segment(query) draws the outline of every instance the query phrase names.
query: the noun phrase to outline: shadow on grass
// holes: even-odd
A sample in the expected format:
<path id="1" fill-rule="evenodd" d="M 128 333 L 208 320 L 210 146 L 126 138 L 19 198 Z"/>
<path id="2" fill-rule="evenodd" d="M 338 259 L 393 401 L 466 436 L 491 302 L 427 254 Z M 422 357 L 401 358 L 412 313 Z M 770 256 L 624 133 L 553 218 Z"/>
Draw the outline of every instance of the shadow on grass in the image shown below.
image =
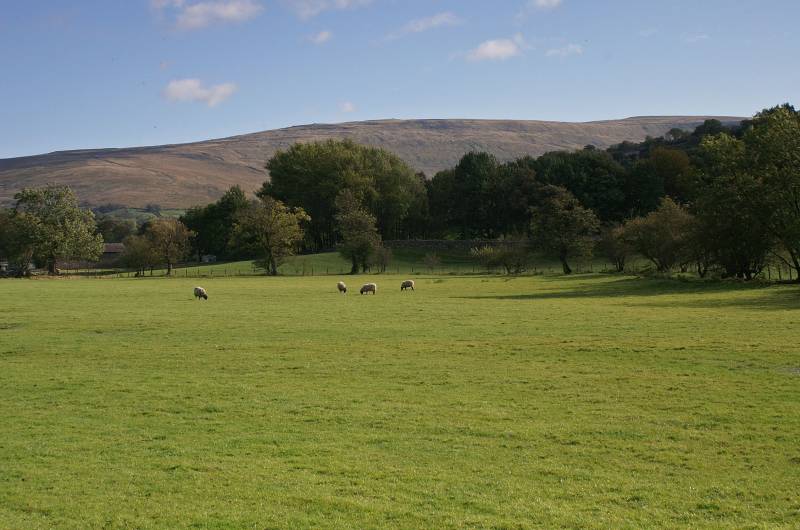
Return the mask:
<path id="1" fill-rule="evenodd" d="M 627 277 L 598 282 L 609 277 L 597 274 L 568 277 L 541 277 L 544 284 L 561 284 L 564 288 L 554 285 L 538 292 L 512 295 L 463 296 L 457 298 L 479 300 L 504 300 L 531 301 L 540 300 L 614 298 L 637 297 L 655 297 L 655 300 L 633 302 L 638 305 L 657 307 L 713 308 L 732 307 L 769 310 L 800 310 L 800 291 L 797 286 L 717 281 L 684 281 L 668 279 L 652 279 Z M 685 299 L 674 299 L 659 301 L 658 296 L 688 295 Z M 730 297 L 720 297 L 719 295 L 731 294 L 746 293 Z M 696 295 L 709 295 L 699 299 Z"/>

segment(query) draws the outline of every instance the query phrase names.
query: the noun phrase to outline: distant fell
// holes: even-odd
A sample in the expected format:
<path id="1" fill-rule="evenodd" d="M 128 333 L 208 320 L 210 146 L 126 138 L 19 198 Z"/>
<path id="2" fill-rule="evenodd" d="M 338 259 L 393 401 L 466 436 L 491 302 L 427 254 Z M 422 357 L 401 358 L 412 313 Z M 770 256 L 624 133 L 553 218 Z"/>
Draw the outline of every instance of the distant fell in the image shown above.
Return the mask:
<path id="1" fill-rule="evenodd" d="M 277 150 L 287 148 L 295 143 L 347 138 L 359 143 L 380 147 L 395 153 L 417 170 L 431 176 L 440 170 L 453 166 L 468 151 L 488 151 L 503 162 L 527 155 L 538 156 L 548 151 L 580 149 L 589 143 L 603 149 L 626 140 L 638 142 L 649 136 L 660 137 L 674 127 L 690 131 L 707 119 L 714 118 L 726 123 L 736 123 L 744 118 L 711 116 L 656 116 L 580 123 L 502 120 L 384 120 L 330 124 L 312 124 L 193 143 L 134 148 L 77 150 L 0 160 L 0 203 L 9 203 L 20 188 L 55 183 L 69 185 L 84 203 L 94 205 L 116 202 L 133 208 L 155 203 L 167 208 L 183 208 L 216 200 L 229 187 L 237 184 L 247 191 L 255 191 L 268 177 L 264 164 Z"/>

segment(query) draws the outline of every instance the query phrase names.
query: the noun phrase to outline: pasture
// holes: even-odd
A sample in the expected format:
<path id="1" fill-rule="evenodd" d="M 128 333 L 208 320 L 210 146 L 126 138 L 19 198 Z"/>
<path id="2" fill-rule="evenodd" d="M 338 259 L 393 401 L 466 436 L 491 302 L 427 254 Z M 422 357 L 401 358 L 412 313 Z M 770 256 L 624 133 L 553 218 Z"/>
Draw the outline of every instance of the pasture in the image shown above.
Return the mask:
<path id="1" fill-rule="evenodd" d="M 193 278 L 18 280 L 0 281 L 0 528 L 675 528 L 797 528 L 800 524 L 800 289 L 796 287 L 651 280 L 609 275 L 509 277 L 420 275 L 415 292 L 400 293 L 401 276 L 344 277 L 351 292 L 339 296 L 335 277 L 253 277 L 202 279 L 209 301 L 192 299 Z M 377 296 L 357 295 L 364 280 L 379 283 Z"/>

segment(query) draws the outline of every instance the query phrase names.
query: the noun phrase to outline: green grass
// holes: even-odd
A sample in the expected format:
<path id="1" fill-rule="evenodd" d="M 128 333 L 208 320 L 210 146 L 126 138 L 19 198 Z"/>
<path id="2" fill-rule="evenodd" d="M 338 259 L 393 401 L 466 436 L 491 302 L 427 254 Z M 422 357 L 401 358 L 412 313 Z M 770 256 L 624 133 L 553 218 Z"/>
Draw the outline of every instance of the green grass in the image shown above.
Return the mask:
<path id="1" fill-rule="evenodd" d="M 797 528 L 800 523 L 800 364 L 798 353 L 800 293 L 797 287 L 647 280 L 623 276 L 587 276 L 551 277 L 417 277 L 417 292 L 399 293 L 400 276 L 378 277 L 378 296 L 358 296 L 359 278 L 346 278 L 352 293 L 338 296 L 334 277 L 203 279 L 210 301 L 192 300 L 193 279 L 9 280 L 0 283 L 0 528 L 760 528 Z"/>

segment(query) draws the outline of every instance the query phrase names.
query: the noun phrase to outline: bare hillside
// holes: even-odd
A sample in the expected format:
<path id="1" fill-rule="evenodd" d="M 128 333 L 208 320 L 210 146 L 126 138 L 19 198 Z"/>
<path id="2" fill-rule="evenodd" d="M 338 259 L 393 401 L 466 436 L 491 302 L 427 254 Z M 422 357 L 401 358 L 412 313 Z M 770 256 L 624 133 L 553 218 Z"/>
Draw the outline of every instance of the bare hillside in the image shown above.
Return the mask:
<path id="1" fill-rule="evenodd" d="M 647 136 L 661 136 L 672 128 L 693 129 L 708 117 L 638 117 L 621 120 L 578 123 L 496 120 L 389 120 L 347 123 L 332 125 L 308 125 L 187 144 L 132 148 L 67 151 L 27 157 L 0 160 L 0 203 L 8 203 L 19 188 L 41 185 L 52 182 L 71 186 L 83 202 L 96 205 L 114 202 L 137 208 L 154 202 L 169 208 L 179 208 L 213 201 L 232 185 L 239 184 L 247 191 L 256 190 L 268 176 L 263 165 L 274 153 L 295 143 L 335 138 L 349 138 L 360 143 L 381 147 L 396 153 L 414 168 L 431 176 L 441 169 L 453 166 L 464 153 L 473 150 L 489 151 L 505 162 L 528 154 L 538 156 L 548 151 L 577 149 L 591 143 L 602 149 L 624 140 L 641 141 Z M 742 118 L 716 117 L 725 122 L 738 122 Z"/>

